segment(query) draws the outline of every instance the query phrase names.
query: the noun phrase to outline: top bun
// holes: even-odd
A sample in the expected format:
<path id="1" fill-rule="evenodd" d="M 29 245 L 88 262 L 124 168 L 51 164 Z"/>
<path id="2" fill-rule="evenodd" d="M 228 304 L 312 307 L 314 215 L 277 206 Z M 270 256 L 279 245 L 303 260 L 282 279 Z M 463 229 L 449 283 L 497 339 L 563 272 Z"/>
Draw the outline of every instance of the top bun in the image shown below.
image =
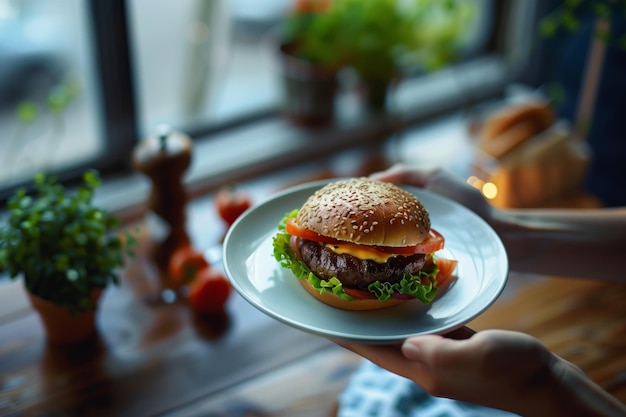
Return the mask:
<path id="1" fill-rule="evenodd" d="M 353 178 L 330 183 L 317 191 L 306 201 L 299 211 L 295 222 L 300 226 L 324 236 L 351 243 L 392 247 L 414 246 L 425 240 L 430 230 L 430 220 L 428 212 L 419 200 L 412 194 L 391 183 L 372 180 L 365 178 Z"/>

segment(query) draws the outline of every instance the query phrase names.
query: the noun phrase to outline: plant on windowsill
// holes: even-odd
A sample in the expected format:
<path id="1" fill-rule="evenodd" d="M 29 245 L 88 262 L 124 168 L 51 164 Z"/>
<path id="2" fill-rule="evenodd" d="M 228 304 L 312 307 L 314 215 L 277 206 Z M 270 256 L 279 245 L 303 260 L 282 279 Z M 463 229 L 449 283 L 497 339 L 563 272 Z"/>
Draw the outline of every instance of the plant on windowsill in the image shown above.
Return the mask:
<path id="1" fill-rule="evenodd" d="M 589 49 L 597 48 L 593 58 L 581 59 L 581 63 L 585 67 L 586 76 L 602 77 L 605 67 L 615 65 L 622 60 L 618 57 L 604 57 L 608 53 L 623 55 L 626 50 L 626 0 L 564 0 L 555 2 L 555 7 L 539 20 L 538 32 L 544 40 L 551 40 L 557 42 L 553 48 L 557 48 L 559 57 L 563 59 L 568 48 L 576 51 L 579 56 L 583 57 L 587 56 L 585 50 L 587 42 L 593 41 Z M 546 84 L 546 89 L 552 102 L 558 106 L 567 106 L 567 101 L 576 100 L 577 92 L 567 91 L 560 82 Z M 580 114 L 574 125 L 575 133 L 582 138 L 588 134 L 592 122 L 590 114 Z M 600 79 L 592 81 L 590 77 L 587 81 L 588 87 L 576 86 L 581 92 L 579 101 L 595 101 L 596 90 L 590 86 L 597 85 Z M 620 69 L 616 69 L 610 72 L 619 78 Z M 577 67 L 581 64 L 567 64 L 570 67 Z M 590 109 L 595 106 L 586 105 L 585 109 Z M 594 71 L 589 70 L 593 65 Z"/>
<path id="2" fill-rule="evenodd" d="M 0 269 L 6 270 L 13 279 L 22 277 L 31 303 L 40 314 L 48 339 L 53 342 L 74 343 L 95 334 L 95 314 L 102 291 L 110 284 L 118 284 L 117 270 L 124 265 L 124 255 L 132 255 L 131 247 L 136 242 L 129 232 L 123 240 L 116 231 L 120 221 L 105 210 L 95 206 L 92 201 L 94 192 L 101 184 L 101 179 L 96 171 L 88 170 L 83 175 L 84 183 L 73 193 L 69 192 L 53 178 L 39 172 L 34 179 L 34 195 L 29 194 L 26 189 L 20 189 L 8 200 L 8 220 L 0 230 Z M 60 313 L 59 321 L 54 316 L 50 313 Z"/>
<path id="3" fill-rule="evenodd" d="M 473 15 L 473 8 L 469 3 L 458 0 L 372 0 L 368 1 L 356 0 L 311 0 L 297 2 L 299 8 L 285 19 L 285 39 L 293 46 L 294 52 L 300 59 L 328 67 L 340 68 L 347 67 L 354 69 L 363 85 L 367 104 L 375 109 L 384 109 L 389 87 L 406 73 L 417 70 L 428 71 L 437 69 L 453 61 L 458 54 L 462 40 Z"/>
<path id="4" fill-rule="evenodd" d="M 294 124 L 308 127 L 326 125 L 334 118 L 335 98 L 338 86 L 337 74 L 341 67 L 338 38 L 341 33 L 341 23 L 328 14 L 331 0 L 298 0 L 285 18 L 278 41 L 278 56 L 281 67 L 283 92 L 282 113 Z"/>
<path id="5" fill-rule="evenodd" d="M 542 36 L 546 38 L 551 38 L 562 32 L 573 34 L 580 30 L 582 22 L 586 16 L 601 20 L 610 20 L 614 17 L 622 16 L 626 16 L 626 1 L 622 0 L 564 0 L 546 15 L 541 18 L 539 24 L 539 30 Z M 616 31 L 610 27 L 599 27 L 593 34 L 606 43 L 614 43 L 622 49 L 626 49 L 626 33 L 623 31 Z"/>

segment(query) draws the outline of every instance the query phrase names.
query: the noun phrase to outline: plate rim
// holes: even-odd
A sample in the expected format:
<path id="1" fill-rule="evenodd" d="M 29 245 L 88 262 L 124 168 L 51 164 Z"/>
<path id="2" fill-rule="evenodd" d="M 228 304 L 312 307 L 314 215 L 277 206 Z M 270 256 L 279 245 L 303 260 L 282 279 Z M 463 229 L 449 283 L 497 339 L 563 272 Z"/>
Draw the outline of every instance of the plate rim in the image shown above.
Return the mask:
<path id="1" fill-rule="evenodd" d="M 330 339 L 372 344 L 383 344 L 396 343 L 414 335 L 437 334 L 443 334 L 460 328 L 486 311 L 501 295 L 507 283 L 509 274 L 509 261 L 506 249 L 499 236 L 487 221 L 470 209 L 450 198 L 423 188 L 408 184 L 396 184 L 400 187 L 414 194 L 423 194 L 442 203 L 451 205 L 467 214 L 483 225 L 484 230 L 488 230 L 493 237 L 493 241 L 504 256 L 500 261 L 503 275 L 498 281 L 499 285 L 484 305 L 471 315 L 447 326 L 442 326 L 435 331 L 423 332 L 415 332 L 392 336 L 386 335 L 373 335 L 365 336 L 344 334 L 335 330 L 330 330 L 309 326 L 296 320 L 292 320 L 253 300 L 241 286 L 237 279 L 233 279 L 233 275 L 227 255 L 228 248 L 233 237 L 238 231 L 239 225 L 262 208 L 275 201 L 309 189 L 311 194 L 328 183 L 345 179 L 342 177 L 325 179 L 310 181 L 288 187 L 271 194 L 249 209 L 233 223 L 225 235 L 222 251 L 222 263 L 227 276 L 236 291 L 249 303 L 261 312 L 282 323 L 306 333 Z M 257 246 L 251 253 L 258 251 L 260 246 Z M 285 212 L 279 215 L 284 216 Z"/>

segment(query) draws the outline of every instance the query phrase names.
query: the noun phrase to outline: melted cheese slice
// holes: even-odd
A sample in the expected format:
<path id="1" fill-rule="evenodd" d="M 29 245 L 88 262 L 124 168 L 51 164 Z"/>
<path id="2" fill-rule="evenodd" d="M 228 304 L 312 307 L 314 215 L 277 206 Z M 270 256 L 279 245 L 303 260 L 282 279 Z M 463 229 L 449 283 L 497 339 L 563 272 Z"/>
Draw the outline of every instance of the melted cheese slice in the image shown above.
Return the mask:
<path id="1" fill-rule="evenodd" d="M 332 244 L 325 244 L 325 247 L 338 254 L 348 254 L 363 260 L 372 260 L 378 263 L 385 263 L 390 258 L 397 255 L 379 251 L 372 247 L 356 245 L 348 243 L 334 243 Z"/>

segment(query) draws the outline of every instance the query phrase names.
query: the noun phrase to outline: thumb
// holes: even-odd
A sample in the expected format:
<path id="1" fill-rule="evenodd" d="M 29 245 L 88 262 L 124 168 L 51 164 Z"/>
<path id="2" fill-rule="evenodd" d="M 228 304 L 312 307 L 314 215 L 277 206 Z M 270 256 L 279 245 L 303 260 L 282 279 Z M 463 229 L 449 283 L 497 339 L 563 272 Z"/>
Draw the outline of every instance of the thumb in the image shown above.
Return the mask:
<path id="1" fill-rule="evenodd" d="M 403 184 L 421 187 L 426 187 L 434 171 L 433 169 L 419 169 L 406 164 L 397 164 L 384 171 L 372 174 L 370 178 L 375 180 L 394 183 L 397 184 Z"/>
<path id="2" fill-rule="evenodd" d="M 402 351 L 405 357 L 408 359 L 417 361 L 422 359 L 422 350 L 419 345 L 430 343 L 431 344 L 439 342 L 442 339 L 448 339 L 461 340 L 470 338 L 477 332 L 467 326 L 463 326 L 440 336 L 434 335 L 430 336 L 414 337 L 406 339 L 402 346 Z"/>

